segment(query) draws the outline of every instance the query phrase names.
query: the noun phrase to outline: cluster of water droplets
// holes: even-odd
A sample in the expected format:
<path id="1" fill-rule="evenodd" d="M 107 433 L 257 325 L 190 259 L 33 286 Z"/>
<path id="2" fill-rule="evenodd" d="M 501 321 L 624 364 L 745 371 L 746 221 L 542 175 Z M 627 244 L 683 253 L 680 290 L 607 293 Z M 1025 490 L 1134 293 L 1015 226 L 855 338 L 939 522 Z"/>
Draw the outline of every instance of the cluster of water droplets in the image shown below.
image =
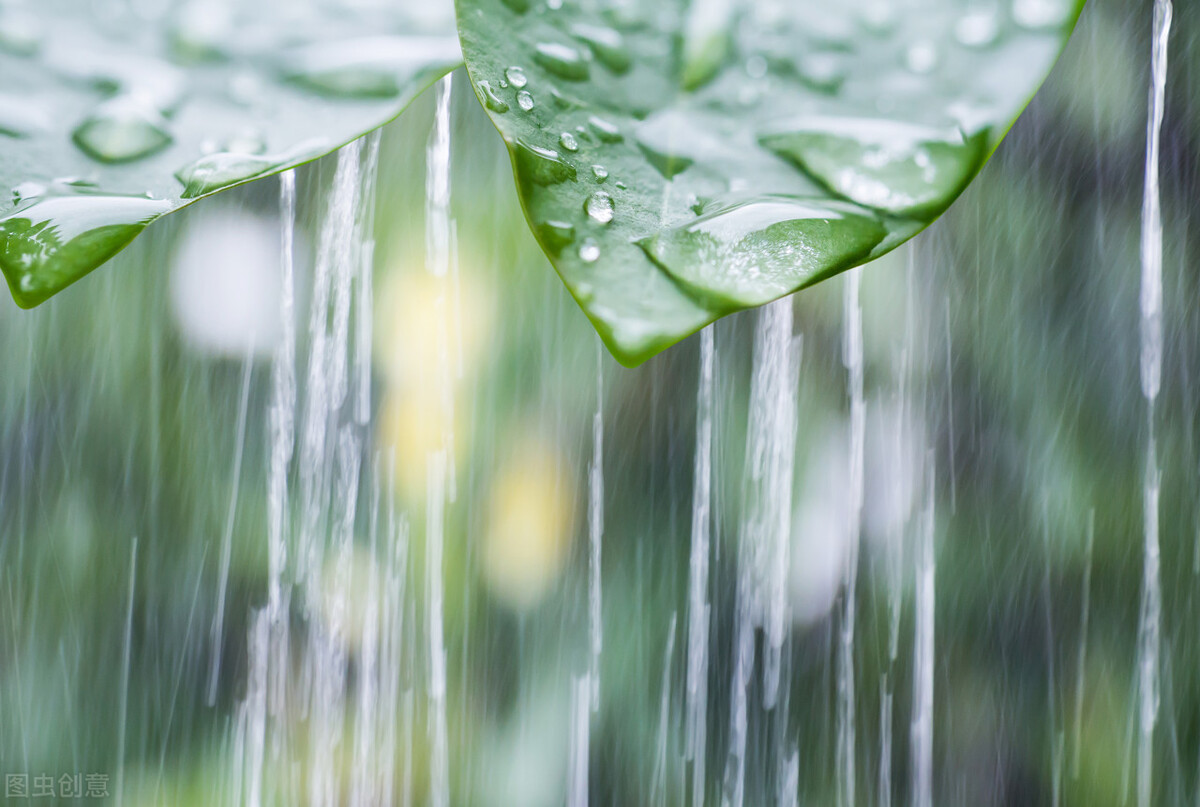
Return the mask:
<path id="1" fill-rule="evenodd" d="M 622 248 L 633 243 L 702 307 L 717 312 L 768 302 L 851 265 L 886 253 L 921 230 L 963 190 L 1052 62 L 1076 6 L 1069 0 L 1022 0 L 968 5 L 853 3 L 833 12 L 823 3 L 694 3 L 675 21 L 668 10 L 653 18 L 633 8 L 607 17 L 575 4 L 504 2 L 515 18 L 501 22 L 518 28 L 535 16 L 542 34 L 517 48 L 502 48 L 476 84 L 478 95 L 507 136 L 537 232 L 546 248 L 562 262 L 568 284 L 586 307 L 598 282 L 592 263 L 637 260 Z M 642 45 L 643 28 L 681 28 L 684 50 L 678 76 L 657 75 L 675 68 Z M 601 93 L 607 111 L 600 115 L 582 113 L 576 95 Z M 956 74 L 979 72 L 979 89 L 963 89 Z M 608 294 L 595 312 L 605 319 L 614 308 Z M 659 99 L 654 95 L 663 80 L 676 88 Z M 504 64 L 516 52 L 529 61 Z M 638 300 L 621 302 L 632 313 Z"/>
<path id="2" fill-rule="evenodd" d="M 110 4 L 114 19 L 92 20 L 93 10 L 14 4 L 0 5 L 0 72 L 13 76 L 10 86 L 0 90 L 0 140 L 13 139 L 16 153 L 11 164 L 38 166 L 25 181 L 14 181 L 14 198 L 1 200 L 0 230 L 6 236 L 0 262 L 19 305 L 34 306 L 105 261 L 131 241 L 150 222 L 188 200 L 310 160 L 393 116 L 403 93 L 459 59 L 456 37 L 449 34 L 389 35 L 381 31 L 403 29 L 401 10 L 353 9 L 334 18 L 317 4 L 299 5 L 266 30 L 259 18 L 272 9 L 237 9 L 225 3 Z M 48 180 L 36 172 L 57 164 L 80 173 L 87 184 Z M 321 120 L 320 104 L 337 103 L 347 114 Z M 78 150 L 76 154 L 62 153 L 58 137 Z"/>

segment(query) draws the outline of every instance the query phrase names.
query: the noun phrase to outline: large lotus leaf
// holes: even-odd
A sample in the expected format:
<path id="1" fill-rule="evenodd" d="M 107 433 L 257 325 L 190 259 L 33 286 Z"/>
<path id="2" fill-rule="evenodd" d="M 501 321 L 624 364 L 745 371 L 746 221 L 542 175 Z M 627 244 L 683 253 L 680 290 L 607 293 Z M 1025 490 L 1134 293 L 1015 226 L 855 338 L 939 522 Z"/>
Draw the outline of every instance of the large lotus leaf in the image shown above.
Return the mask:
<path id="1" fill-rule="evenodd" d="M 426 86 L 461 61 L 450 7 L 440 2 L 336 3 L 313 0 L 200 0 L 179 4 L 86 2 L 82 0 L 42 0 L 20 5 L 0 1 L 0 267 L 19 306 L 35 306 L 112 257 L 154 219 L 219 190 L 298 165 L 329 152 L 393 118 Z"/>
<path id="2" fill-rule="evenodd" d="M 509 146 L 526 216 L 563 280 L 619 360 L 634 365 L 726 313 L 767 302 L 877 257 L 911 238 L 945 210 L 976 174 L 1047 74 L 1076 22 L 1083 0 L 746 0 L 476 0 L 457 0 L 460 36 L 474 89 Z"/>

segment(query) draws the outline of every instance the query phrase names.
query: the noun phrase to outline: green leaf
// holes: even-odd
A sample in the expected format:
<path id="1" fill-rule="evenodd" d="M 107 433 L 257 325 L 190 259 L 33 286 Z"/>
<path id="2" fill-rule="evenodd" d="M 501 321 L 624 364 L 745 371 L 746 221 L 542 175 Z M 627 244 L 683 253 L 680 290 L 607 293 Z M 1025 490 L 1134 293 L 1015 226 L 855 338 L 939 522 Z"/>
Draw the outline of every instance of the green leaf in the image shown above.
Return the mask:
<path id="1" fill-rule="evenodd" d="M 16 302 L 24 308 L 37 305 L 114 256 L 154 220 L 204 196 L 314 160 L 392 119 L 423 89 L 461 61 L 449 11 L 437 18 L 438 3 L 409 3 L 409 8 L 429 8 L 422 20 L 384 4 L 349 4 L 344 8 L 303 0 L 283 4 L 196 0 L 175 5 L 170 13 L 155 11 L 162 4 L 100 4 L 66 0 L 40 0 L 35 5 L 0 5 L 0 246 L 0 265 Z M 137 18 L 135 8 L 158 17 Z"/>
<path id="2" fill-rule="evenodd" d="M 739 5 L 729 0 L 457 0 L 460 37 L 474 87 L 509 147 L 526 215 L 555 268 L 619 361 L 633 366 L 723 315 L 773 300 L 889 252 L 930 225 L 974 177 L 1051 68 L 1078 18 L 1083 0 L 1022 0 L 980 4 L 961 0 L 767 0 Z"/>

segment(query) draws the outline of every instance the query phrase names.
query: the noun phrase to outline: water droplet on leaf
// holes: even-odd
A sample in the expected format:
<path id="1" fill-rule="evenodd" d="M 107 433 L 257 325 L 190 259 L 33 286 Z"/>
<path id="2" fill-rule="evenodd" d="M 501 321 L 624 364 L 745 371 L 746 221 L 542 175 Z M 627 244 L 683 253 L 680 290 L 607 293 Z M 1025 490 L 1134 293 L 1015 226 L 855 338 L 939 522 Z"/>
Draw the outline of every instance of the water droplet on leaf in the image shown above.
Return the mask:
<path id="1" fill-rule="evenodd" d="M 21 96 L 0 94 L 0 135 L 11 137 L 26 137 L 34 135 L 49 127 L 48 115 L 32 100 Z"/>
<path id="2" fill-rule="evenodd" d="M 230 153 L 249 154 L 261 154 L 265 152 L 267 145 L 265 140 L 259 132 L 247 130 L 239 133 L 226 140 L 222 150 Z"/>
<path id="3" fill-rule="evenodd" d="M 276 157 L 251 154 L 224 152 L 220 152 L 202 157 L 179 170 L 174 176 L 184 185 L 183 198 L 194 198 L 263 174 L 276 167 L 280 162 Z"/>
<path id="4" fill-rule="evenodd" d="M 534 51 L 534 58 L 537 63 L 549 72 L 563 79 L 571 81 L 585 81 L 589 76 L 589 63 L 580 51 L 570 46 L 557 43 L 538 43 Z"/>
<path id="5" fill-rule="evenodd" d="M 932 42 L 927 41 L 915 42 L 905 52 L 905 65 L 909 71 L 919 75 L 925 75 L 930 73 L 936 68 L 939 58 L 937 48 Z"/>
<path id="6" fill-rule="evenodd" d="M 15 9 L 0 9 L 0 50 L 18 56 L 27 57 L 35 55 L 40 50 L 43 39 L 43 28 L 35 17 Z"/>
<path id="7" fill-rule="evenodd" d="M 104 103 L 76 127 L 73 133 L 74 144 L 95 160 L 110 163 L 126 162 L 148 156 L 164 148 L 172 142 L 166 121 L 159 112 L 136 99 L 125 97 Z"/>
<path id="8" fill-rule="evenodd" d="M 801 80 L 807 85 L 818 91 L 831 94 L 836 93 L 845 81 L 847 73 L 845 62 L 845 57 L 839 54 L 827 52 L 813 52 L 805 55 L 798 60 L 797 67 Z"/>
<path id="9" fill-rule="evenodd" d="M 0 265 L 18 305 L 29 308 L 39 304 L 108 260 L 137 236 L 151 220 L 169 211 L 170 203 L 135 197 L 78 195 L 45 198 L 0 219 Z"/>
<path id="10" fill-rule="evenodd" d="M 623 141 L 623 136 L 618 126 L 604 119 L 597 116 L 591 116 L 588 120 L 588 124 L 599 140 L 606 143 L 617 143 Z"/>
<path id="11" fill-rule="evenodd" d="M 621 34 L 616 30 L 603 26 L 579 23 L 570 27 L 571 35 L 588 46 L 598 61 L 614 73 L 622 74 L 628 71 L 632 63 L 632 57 Z"/>
<path id="12" fill-rule="evenodd" d="M 1024 28 L 1036 30 L 1059 28 L 1067 23 L 1071 14 L 1073 3 L 1069 0 L 1014 0 L 1012 11 L 1014 21 Z"/>
<path id="13" fill-rule="evenodd" d="M 389 98 L 398 95 L 414 75 L 440 61 L 450 66 L 460 58 L 457 40 L 448 37 L 394 36 L 376 36 L 311 44 L 295 49 L 284 58 L 282 71 L 285 77 L 317 92 L 337 96 Z"/>
<path id="14" fill-rule="evenodd" d="M 539 185 L 548 186 L 575 179 L 577 175 L 575 167 L 564 161 L 556 151 L 535 146 L 518 140 L 514 147 L 517 159 L 518 173 L 523 178 L 527 178 Z"/>
<path id="15" fill-rule="evenodd" d="M 986 131 L 965 139 L 958 129 L 944 130 L 900 122 L 871 119 L 813 118 L 802 121 L 803 129 L 769 134 L 760 138 L 764 146 L 795 163 L 816 180 L 834 192 L 858 204 L 896 214 L 918 217 L 939 213 L 966 185 L 985 156 Z"/>
<path id="16" fill-rule="evenodd" d="M 596 240 L 588 237 L 581 245 L 579 251 L 579 256 L 582 261 L 586 263 L 593 263 L 599 259 L 601 255 L 601 248 Z"/>
<path id="17" fill-rule="evenodd" d="M 575 229 L 573 225 L 567 222 L 552 220 L 543 223 L 541 230 L 547 244 L 556 254 L 575 241 Z"/>
<path id="18" fill-rule="evenodd" d="M 506 113 L 509 109 L 508 104 L 499 97 L 488 81 L 485 80 L 478 82 L 479 91 L 483 94 L 486 107 L 491 110 L 498 113 Z"/>
<path id="19" fill-rule="evenodd" d="M 527 85 L 528 79 L 523 69 L 518 66 L 510 66 L 505 72 L 506 79 L 515 89 L 522 89 Z"/>
<path id="20" fill-rule="evenodd" d="M 842 203 L 784 197 L 759 197 L 720 209 L 684 225 L 639 242 L 646 254 L 679 282 L 720 306 L 757 306 L 794 291 L 804 285 L 833 274 L 867 257 L 886 235 L 885 228 L 870 212 Z"/>
<path id="21" fill-rule="evenodd" d="M 13 203 L 15 204 L 42 196 L 48 190 L 45 184 L 29 181 L 20 183 L 12 189 Z"/>
<path id="22" fill-rule="evenodd" d="M 585 204 L 585 211 L 592 220 L 600 224 L 607 225 L 614 219 L 614 205 L 612 197 L 603 191 L 598 191 L 588 198 Z"/>
<path id="23" fill-rule="evenodd" d="M 965 47 L 976 48 L 985 47 L 995 43 L 999 34 L 999 19 L 994 10 L 986 9 L 973 9 L 968 11 L 955 23 L 955 36 L 958 42 Z"/>

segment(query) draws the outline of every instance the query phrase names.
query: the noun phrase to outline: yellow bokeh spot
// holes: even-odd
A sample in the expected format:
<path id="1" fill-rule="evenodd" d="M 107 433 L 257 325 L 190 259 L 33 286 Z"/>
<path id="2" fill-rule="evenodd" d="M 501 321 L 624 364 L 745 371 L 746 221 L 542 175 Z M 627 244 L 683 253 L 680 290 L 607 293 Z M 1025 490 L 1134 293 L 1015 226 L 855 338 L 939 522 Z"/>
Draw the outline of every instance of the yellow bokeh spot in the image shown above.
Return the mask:
<path id="1" fill-rule="evenodd" d="M 436 394 L 443 384 L 447 370 L 452 383 L 458 385 L 460 365 L 463 379 L 471 378 L 490 345 L 489 337 L 494 317 L 494 296 L 477 276 L 457 281 L 453 276 L 436 277 L 419 268 L 397 267 L 388 273 L 376 307 L 375 353 L 379 367 L 390 386 L 404 388 L 419 394 Z"/>
<path id="2" fill-rule="evenodd" d="M 483 570 L 488 587 L 494 596 L 516 609 L 525 610 L 537 604 L 561 574 L 568 551 L 574 520 L 573 485 L 560 456 L 535 439 L 526 442 L 501 469 L 493 481 L 483 546 Z"/>
<path id="3" fill-rule="evenodd" d="M 428 458 L 431 453 L 445 449 L 458 465 L 463 461 L 470 438 L 469 420 L 463 416 L 462 409 L 456 407 L 452 418 L 448 415 L 441 400 L 434 396 L 401 391 L 387 394 L 381 411 L 378 440 L 383 448 L 394 450 L 396 467 L 396 492 L 410 501 L 420 501 L 424 493 Z"/>

